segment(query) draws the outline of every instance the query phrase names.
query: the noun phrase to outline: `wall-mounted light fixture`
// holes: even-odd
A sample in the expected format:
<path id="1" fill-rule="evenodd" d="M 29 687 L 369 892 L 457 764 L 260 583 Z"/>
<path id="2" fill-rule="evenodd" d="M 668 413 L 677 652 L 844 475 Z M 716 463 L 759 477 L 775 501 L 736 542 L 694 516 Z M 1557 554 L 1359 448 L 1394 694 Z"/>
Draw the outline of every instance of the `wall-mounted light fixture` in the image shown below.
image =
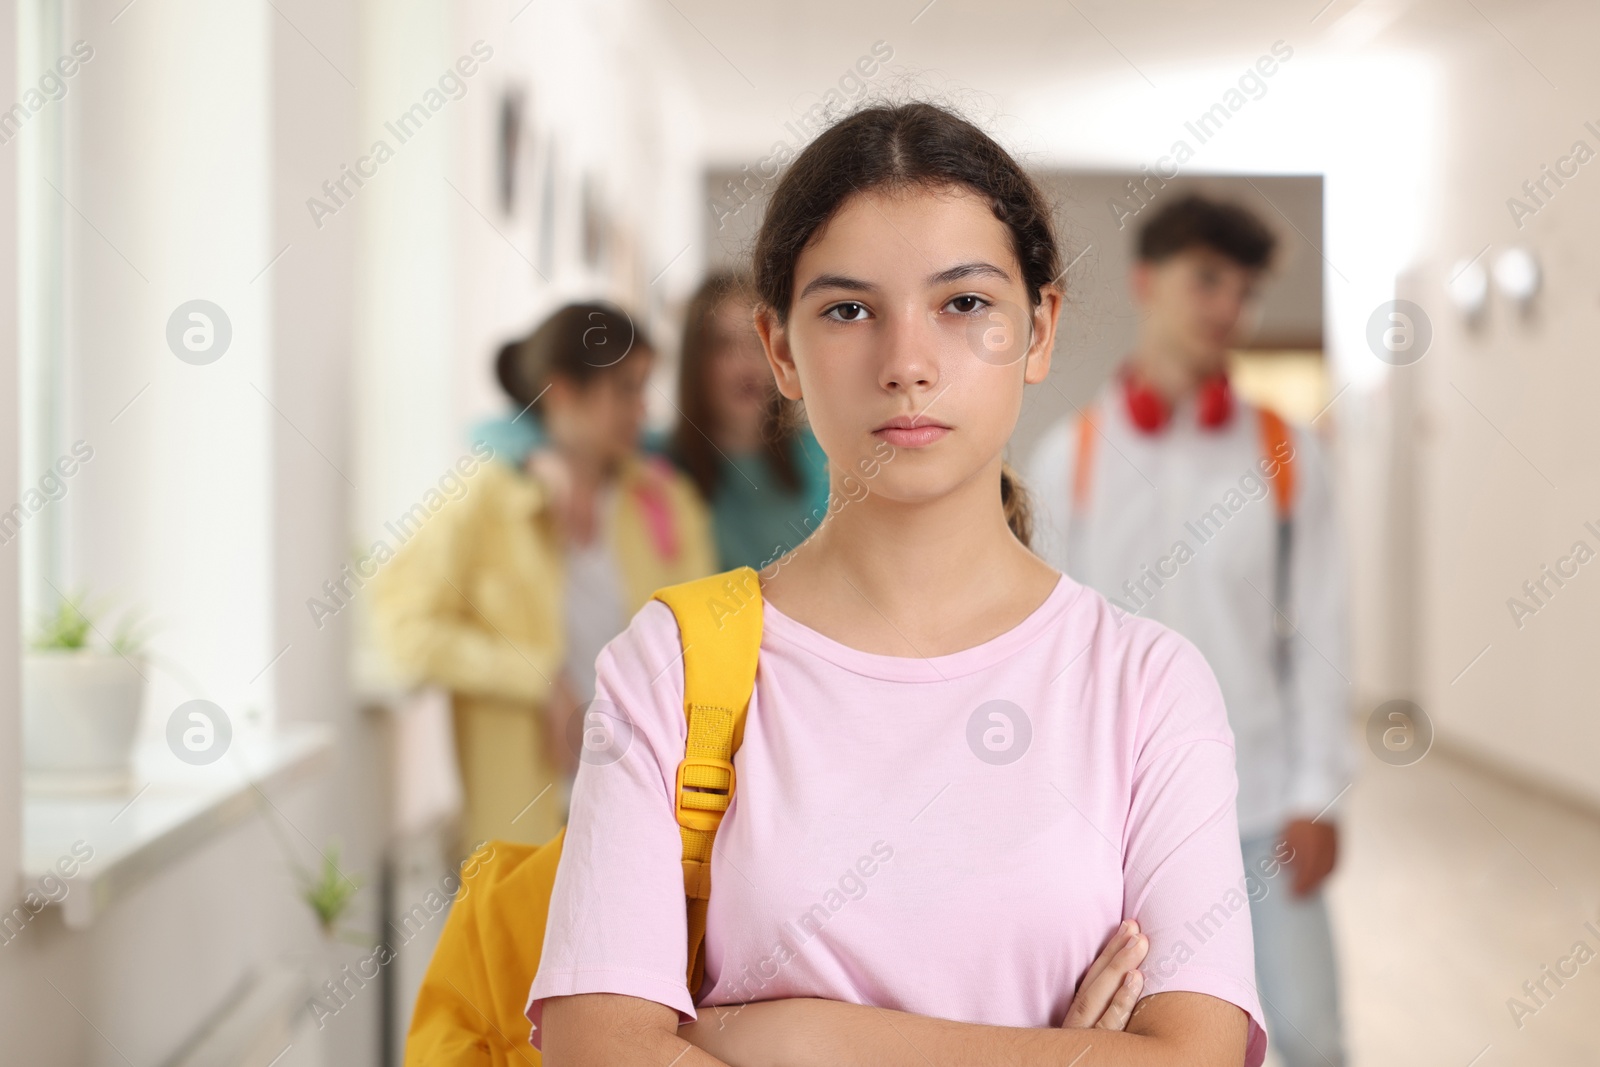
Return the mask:
<path id="1" fill-rule="evenodd" d="M 1522 246 L 1514 246 L 1500 253 L 1493 264 L 1493 276 L 1496 288 L 1506 298 L 1516 305 L 1521 313 L 1527 314 L 1535 297 L 1541 288 L 1542 279 L 1538 260 L 1530 249 Z"/>
<path id="2" fill-rule="evenodd" d="M 1447 284 L 1447 294 L 1450 300 L 1471 325 L 1479 322 L 1486 308 L 1489 286 L 1488 272 L 1477 259 L 1467 261 L 1457 261 L 1451 268 L 1450 279 Z"/>

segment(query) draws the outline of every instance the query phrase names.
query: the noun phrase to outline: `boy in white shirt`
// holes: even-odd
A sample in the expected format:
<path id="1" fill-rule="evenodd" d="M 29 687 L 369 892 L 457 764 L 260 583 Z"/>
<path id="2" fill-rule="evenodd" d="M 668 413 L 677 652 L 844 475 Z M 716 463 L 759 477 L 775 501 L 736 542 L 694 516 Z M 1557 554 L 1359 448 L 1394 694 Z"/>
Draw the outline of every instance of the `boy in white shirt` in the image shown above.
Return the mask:
<path id="1" fill-rule="evenodd" d="M 1234 205 L 1189 195 L 1162 208 L 1143 227 L 1130 283 L 1142 317 L 1134 349 L 1094 402 L 1044 433 L 1024 474 L 1038 512 L 1034 542 L 1045 560 L 1103 593 L 1124 611 L 1156 619 L 1188 637 L 1205 654 L 1221 685 L 1236 745 L 1239 821 L 1254 931 L 1257 981 L 1272 1046 L 1288 1067 L 1343 1067 L 1344 1059 L 1332 938 L 1321 884 L 1336 864 L 1338 836 L 1334 820 L 1355 764 L 1349 739 L 1345 580 L 1328 473 L 1315 437 L 1236 397 L 1227 383 L 1227 355 L 1276 245 L 1273 235 L 1252 213 Z"/>

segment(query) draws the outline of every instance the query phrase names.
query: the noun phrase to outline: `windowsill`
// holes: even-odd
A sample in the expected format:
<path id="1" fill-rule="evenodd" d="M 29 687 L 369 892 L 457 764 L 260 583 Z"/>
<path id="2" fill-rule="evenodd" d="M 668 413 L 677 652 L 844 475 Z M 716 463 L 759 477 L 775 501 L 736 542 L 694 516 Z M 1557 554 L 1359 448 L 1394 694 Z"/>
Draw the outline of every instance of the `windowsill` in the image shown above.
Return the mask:
<path id="1" fill-rule="evenodd" d="M 185 768 L 180 776 L 137 775 L 134 790 L 122 795 L 68 796 L 29 794 L 23 797 L 23 838 L 22 893 L 38 889 L 41 879 L 51 874 L 65 883 L 68 891 L 56 903 L 68 928 L 83 929 L 115 899 L 212 838 L 258 814 L 272 789 L 314 776 L 332 757 L 333 731 L 325 726 L 297 725 L 235 747 L 236 751 L 210 767 Z M 71 879 L 60 879 L 57 861 L 74 861 L 73 844 L 82 842 L 94 852 Z M 135 767 L 172 766 L 171 753 L 136 754 Z"/>

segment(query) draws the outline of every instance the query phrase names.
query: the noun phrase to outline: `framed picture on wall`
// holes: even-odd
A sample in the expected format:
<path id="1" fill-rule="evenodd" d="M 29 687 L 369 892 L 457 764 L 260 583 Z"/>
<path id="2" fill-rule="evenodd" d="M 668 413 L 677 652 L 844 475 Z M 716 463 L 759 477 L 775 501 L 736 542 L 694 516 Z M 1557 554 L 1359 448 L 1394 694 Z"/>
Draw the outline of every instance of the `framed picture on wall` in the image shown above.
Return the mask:
<path id="1" fill-rule="evenodd" d="M 524 134 L 525 90 L 519 85 L 509 85 L 502 89 L 498 105 L 496 139 L 496 178 L 498 201 L 502 215 L 513 218 L 516 213 Z"/>

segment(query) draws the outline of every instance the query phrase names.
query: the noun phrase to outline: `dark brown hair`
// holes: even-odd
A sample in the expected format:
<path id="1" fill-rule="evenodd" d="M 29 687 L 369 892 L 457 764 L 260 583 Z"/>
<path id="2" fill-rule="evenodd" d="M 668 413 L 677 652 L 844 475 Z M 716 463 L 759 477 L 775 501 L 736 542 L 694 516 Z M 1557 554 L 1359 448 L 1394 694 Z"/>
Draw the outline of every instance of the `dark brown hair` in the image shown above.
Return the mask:
<path id="1" fill-rule="evenodd" d="M 694 294 L 687 307 L 681 350 L 677 400 L 680 417 L 669 444 L 673 456 L 709 501 L 716 491 L 722 474 L 714 440 L 720 430 L 711 401 L 708 368 L 714 350 L 715 316 L 730 303 L 753 306 L 756 298 L 745 276 L 725 271 L 709 274 Z M 787 414 L 788 403 L 773 386 L 763 421 L 762 438 L 768 462 L 784 489 L 792 493 L 801 489 L 801 480 L 792 455 L 797 430 L 796 421 Z"/>
<path id="2" fill-rule="evenodd" d="M 496 376 L 504 391 L 521 407 L 532 405 L 555 376 L 565 378 L 583 389 L 620 364 L 629 353 L 654 350 L 652 344 L 627 313 L 608 303 L 589 302 L 566 305 L 547 317 L 528 337 L 502 345 L 496 360 Z"/>
<path id="3" fill-rule="evenodd" d="M 959 187 L 986 198 L 996 218 L 1007 226 L 1031 301 L 1038 306 L 1043 288 L 1053 283 L 1060 272 L 1060 254 L 1050 207 L 1038 186 L 1004 148 L 971 122 L 935 104 L 916 102 L 868 107 L 851 114 L 822 133 L 800 153 L 776 187 L 754 248 L 754 281 L 760 301 L 785 323 L 793 297 L 795 265 L 801 253 L 852 194 L 878 189 Z M 1001 498 L 1009 527 L 1025 545 L 1031 542 L 1031 516 L 1025 487 L 1010 466 L 1002 463 Z"/>
<path id="4" fill-rule="evenodd" d="M 1269 267 L 1277 241 L 1271 230 L 1252 212 L 1243 206 L 1194 194 L 1189 194 L 1163 207 L 1144 224 L 1139 233 L 1137 251 L 1140 261 L 1156 262 L 1195 247 L 1211 249 L 1245 268 L 1262 269 Z"/>

